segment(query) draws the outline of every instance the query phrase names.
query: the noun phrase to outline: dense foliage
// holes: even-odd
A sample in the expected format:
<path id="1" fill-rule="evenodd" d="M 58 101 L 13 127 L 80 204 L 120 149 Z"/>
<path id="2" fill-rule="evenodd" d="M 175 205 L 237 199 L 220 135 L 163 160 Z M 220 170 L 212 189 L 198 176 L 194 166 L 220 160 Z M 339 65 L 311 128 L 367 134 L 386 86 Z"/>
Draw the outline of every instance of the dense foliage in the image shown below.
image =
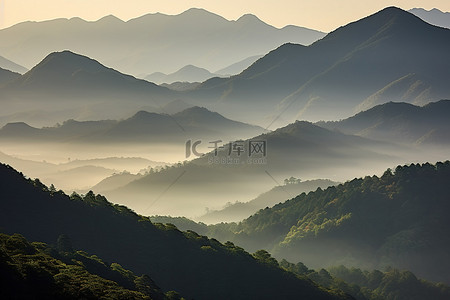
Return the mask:
<path id="1" fill-rule="evenodd" d="M 231 224 L 229 230 L 235 234 L 230 239 L 250 250 L 265 249 L 270 250 L 278 257 L 296 261 L 300 260 L 313 267 L 337 265 L 343 263 L 347 265 L 360 265 L 369 268 L 383 268 L 390 265 L 397 268 L 410 270 L 422 277 L 436 281 L 450 282 L 449 274 L 450 262 L 446 257 L 450 251 L 450 220 L 448 216 L 450 212 L 450 161 L 433 165 L 428 163 L 397 167 L 394 171 L 388 170 L 380 177 L 375 176 L 352 180 L 346 183 L 325 190 L 319 189 L 308 194 L 304 193 L 288 201 L 260 211 L 239 224 Z M 219 233 L 225 235 L 225 229 Z"/>
<path id="2" fill-rule="evenodd" d="M 175 290 L 187 298 L 204 299 L 281 299 L 294 298 L 317 299 L 349 299 L 342 292 L 326 290 L 307 280 L 301 278 L 276 266 L 261 262 L 259 255 L 253 256 L 231 243 L 222 244 L 214 239 L 209 239 L 192 231 L 182 232 L 172 225 L 154 224 L 147 218 L 136 214 L 125 207 L 111 204 L 103 197 L 90 192 L 83 196 L 74 194 L 70 197 L 59 191 L 51 191 L 38 180 L 25 179 L 22 175 L 11 168 L 0 164 L 0 188 L 2 192 L 0 203 L 0 229 L 9 234 L 16 232 L 23 234 L 27 239 L 55 243 L 64 250 L 81 249 L 89 253 L 95 253 L 107 261 L 113 261 L 136 274 L 148 274 L 163 291 Z M 70 238 L 70 243 L 64 238 L 63 234 Z"/>
<path id="3" fill-rule="evenodd" d="M 18 234 L 10 235 L 0 234 L 0 298 L 5 299 L 111 299 L 170 299 L 164 295 L 148 276 L 144 275 L 140 277 L 135 276 L 131 271 L 125 269 L 115 262 L 108 267 L 101 259 L 94 255 L 90 256 L 83 251 L 71 252 L 58 251 L 41 242 L 30 243 L 22 236 Z"/>
<path id="4" fill-rule="evenodd" d="M 344 266 L 331 267 L 327 270 L 321 269 L 318 271 L 308 269 L 302 262 L 295 264 L 282 260 L 279 265 L 290 271 L 302 276 L 306 276 L 312 280 L 321 284 L 329 288 L 335 288 L 346 292 L 354 297 L 358 300 L 420 300 L 428 298 L 435 300 L 444 300 L 450 298 L 450 287 L 440 283 L 436 284 L 423 280 L 419 279 L 412 273 L 408 271 L 400 271 L 389 267 L 384 273 L 378 270 L 368 271 L 363 271 L 358 268 L 348 268 Z"/>

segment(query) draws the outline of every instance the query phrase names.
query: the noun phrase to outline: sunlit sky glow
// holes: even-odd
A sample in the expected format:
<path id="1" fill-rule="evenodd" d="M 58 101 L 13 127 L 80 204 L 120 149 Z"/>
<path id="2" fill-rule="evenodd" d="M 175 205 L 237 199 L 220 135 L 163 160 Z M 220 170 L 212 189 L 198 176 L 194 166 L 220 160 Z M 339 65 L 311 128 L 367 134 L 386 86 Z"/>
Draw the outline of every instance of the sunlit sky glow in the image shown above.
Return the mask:
<path id="1" fill-rule="evenodd" d="M 427 9 L 437 8 L 443 11 L 450 11 L 450 0 L 379 0 L 375 1 L 353 0 L 225 0 L 166 0 L 162 1 L 146 0 L 16 0 L 0 0 L 0 26 L 8 27 L 17 23 L 30 20 L 37 21 L 59 18 L 79 17 L 91 21 L 96 20 L 106 15 L 112 14 L 124 20 L 128 20 L 145 14 L 159 12 L 167 14 L 178 14 L 192 7 L 202 8 L 220 15 L 230 20 L 234 20 L 246 13 L 254 14 L 264 21 L 277 27 L 281 27 L 291 24 L 311 28 L 328 32 L 338 27 L 371 14 L 387 6 L 397 6 L 406 10 L 416 7 L 421 7 Z"/>

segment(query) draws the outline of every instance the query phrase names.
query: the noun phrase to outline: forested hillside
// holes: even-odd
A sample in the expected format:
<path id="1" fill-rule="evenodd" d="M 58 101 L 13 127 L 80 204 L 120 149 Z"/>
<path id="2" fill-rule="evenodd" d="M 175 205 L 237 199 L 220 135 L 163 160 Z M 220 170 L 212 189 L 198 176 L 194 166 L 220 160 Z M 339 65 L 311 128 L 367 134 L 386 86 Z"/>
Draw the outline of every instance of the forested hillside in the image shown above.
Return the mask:
<path id="1" fill-rule="evenodd" d="M 49 243 L 55 243 L 61 234 L 68 236 L 74 249 L 81 249 L 89 253 L 94 253 L 106 261 L 113 261 L 137 274 L 148 274 L 163 291 L 175 290 L 186 298 L 205 299 L 275 299 L 280 298 L 333 299 L 350 299 L 339 291 L 328 291 L 309 281 L 267 263 L 231 243 L 222 244 L 216 240 L 201 236 L 193 232 L 182 232 L 172 225 L 152 224 L 148 218 L 136 214 L 124 206 L 114 205 L 101 196 L 90 192 L 83 196 L 75 194 L 69 197 L 62 192 L 49 189 L 38 180 L 25 179 L 22 174 L 7 166 L 0 164 L 0 188 L 2 192 L 0 203 L 0 229 L 8 234 L 17 233 L 23 234 L 27 239 Z"/>

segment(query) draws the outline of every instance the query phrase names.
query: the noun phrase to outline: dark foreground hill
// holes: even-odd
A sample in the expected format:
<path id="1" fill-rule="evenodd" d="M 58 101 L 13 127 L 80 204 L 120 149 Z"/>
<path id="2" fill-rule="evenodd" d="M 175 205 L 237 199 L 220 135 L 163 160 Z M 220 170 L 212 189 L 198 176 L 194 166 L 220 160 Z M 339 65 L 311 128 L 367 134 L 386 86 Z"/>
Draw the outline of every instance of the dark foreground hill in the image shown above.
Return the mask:
<path id="1" fill-rule="evenodd" d="M 5 165 L 0 165 L 0 188 L 2 192 L 0 203 L 0 228 L 7 233 L 19 232 L 29 239 L 54 244 L 62 233 L 69 237 L 74 248 L 97 254 L 107 261 L 114 261 L 137 274 L 147 274 L 165 291 L 174 289 L 187 298 L 204 299 L 290 299 L 294 298 L 315 299 L 348 299 L 349 297 L 330 292 L 320 288 L 311 282 L 258 259 L 231 243 L 222 244 L 213 239 L 198 235 L 194 232 L 181 232 L 174 226 L 151 223 L 148 218 L 138 215 L 123 206 L 114 205 L 101 196 L 88 193 L 83 197 L 74 194 L 70 197 L 61 192 L 49 190 L 37 180 L 28 180 L 15 170 Z"/>
<path id="2" fill-rule="evenodd" d="M 0 298 L 5 299 L 148 299 L 180 299 L 174 296 L 178 294 L 172 291 L 164 295 L 149 277 L 145 275 L 138 277 L 115 262 L 109 266 L 96 255 L 91 256 L 82 250 L 74 252 L 67 237 L 63 235 L 58 239 L 58 244 L 53 247 L 41 242 L 30 243 L 20 234 L 8 235 L 0 233 Z"/>

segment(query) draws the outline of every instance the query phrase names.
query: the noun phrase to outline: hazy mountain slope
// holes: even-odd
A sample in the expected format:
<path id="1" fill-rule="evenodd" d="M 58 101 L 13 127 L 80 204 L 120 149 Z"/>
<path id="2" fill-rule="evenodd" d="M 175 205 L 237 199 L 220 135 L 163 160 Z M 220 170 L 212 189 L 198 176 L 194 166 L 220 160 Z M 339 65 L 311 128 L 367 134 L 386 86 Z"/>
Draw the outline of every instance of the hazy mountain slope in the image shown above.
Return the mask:
<path id="1" fill-rule="evenodd" d="M 144 214 L 196 217 L 204 214 L 205 210 L 222 208 L 228 202 L 246 202 L 258 196 L 262 190 L 267 190 L 287 178 L 294 176 L 307 179 L 329 177 L 333 180 L 342 180 L 350 176 L 361 176 L 364 169 L 375 169 L 379 172 L 398 160 L 395 155 L 402 152 L 402 160 L 409 156 L 407 149 L 348 135 L 330 131 L 306 122 L 297 122 L 281 129 L 240 142 L 231 143 L 231 152 L 229 143 L 225 141 L 218 143 L 217 155 L 215 155 L 213 141 L 203 141 L 203 145 L 208 146 L 208 154 L 197 159 L 150 174 L 119 189 L 106 193 L 111 200 L 128 206 Z M 249 144 L 264 140 L 267 148 L 265 157 L 261 152 L 249 154 Z"/>
<path id="2" fill-rule="evenodd" d="M 307 47 L 289 44 L 284 45 L 266 55 L 240 74 L 228 79 L 212 79 L 206 82 L 193 93 L 200 97 L 214 98 L 223 112 L 227 109 L 232 113 L 231 107 L 241 106 L 245 112 L 257 105 L 260 119 L 269 115 L 286 119 L 331 120 L 350 116 L 367 98 L 377 93 L 406 76 L 414 76 L 415 80 L 403 85 L 397 93 L 405 102 L 424 103 L 444 99 L 450 95 L 447 79 L 449 75 L 450 30 L 436 27 L 426 23 L 414 15 L 394 7 L 389 7 L 375 14 L 337 29 L 322 39 Z M 389 95 L 379 96 L 381 100 Z M 245 114 L 241 114 L 240 119 L 245 118 Z"/>
<path id="3" fill-rule="evenodd" d="M 231 244 L 224 245 L 191 232 L 180 232 L 174 226 L 154 225 L 147 218 L 137 215 L 125 207 L 114 205 L 101 196 L 89 193 L 83 198 L 74 194 L 71 198 L 63 194 L 49 192 L 39 182 L 26 180 L 12 168 L 0 165 L 0 186 L 4 196 L 0 202 L 0 225 L 6 233 L 17 232 L 32 240 L 37 240 L 49 243 L 54 242 L 62 233 L 69 237 L 74 247 L 96 254 L 108 261 L 114 261 L 137 274 L 148 274 L 162 290 L 174 289 L 189 298 L 204 299 L 246 299 L 253 298 L 264 299 L 302 297 L 310 299 L 350 299 L 344 296 L 334 296 L 306 280 L 256 259 L 241 249 Z"/>
<path id="4" fill-rule="evenodd" d="M 450 209 L 448 200 L 450 171 L 450 161 L 444 163 L 403 166 L 398 166 L 393 174 L 389 169 L 380 177 L 375 176 L 355 179 L 339 186 L 300 195 L 293 199 L 261 211 L 244 221 L 232 230 L 237 233 L 233 241 L 240 243 L 248 249 L 263 248 L 275 251 L 278 257 L 284 257 L 292 261 L 301 260 L 311 266 L 319 267 L 342 264 L 381 268 L 388 265 L 403 269 L 411 270 L 419 276 L 435 281 L 449 282 L 448 261 L 446 257 L 450 247 L 448 214 Z"/>
<path id="5" fill-rule="evenodd" d="M 337 130 L 349 134 L 354 134 L 374 139 L 383 140 L 392 142 L 427 145 L 448 145 L 450 142 L 450 122 L 448 118 L 450 111 L 450 100 L 443 100 L 438 102 L 428 104 L 422 107 L 412 105 L 405 103 L 394 103 L 392 102 L 377 106 L 347 119 L 336 122 L 321 122 L 316 125 L 333 130 Z"/>
<path id="6" fill-rule="evenodd" d="M 1 87 L 1 86 L 6 84 L 20 77 L 20 74 L 18 73 L 13 72 L 6 69 L 0 68 L 0 89 Z"/>
<path id="7" fill-rule="evenodd" d="M 409 10 L 409 12 L 417 16 L 427 22 L 434 25 L 447 28 L 450 28 L 450 13 L 448 12 L 443 12 L 438 9 L 434 8 L 430 10 L 426 10 L 422 8 L 414 8 Z"/>
<path id="8" fill-rule="evenodd" d="M 264 56 L 262 55 L 256 55 L 247 58 L 238 62 L 232 64 L 226 67 L 216 71 L 213 73 L 225 76 L 236 75 L 240 73 L 246 69 L 250 66 L 256 61 L 260 58 Z"/>
<path id="9" fill-rule="evenodd" d="M 0 68 L 11 71 L 16 73 L 23 74 L 27 72 L 29 70 L 25 68 L 5 58 L 1 56 L 0 57 Z"/>
<path id="10" fill-rule="evenodd" d="M 319 187 L 324 188 L 338 184 L 330 180 L 318 179 L 320 180 L 310 180 L 293 184 L 286 184 L 282 186 L 277 186 L 253 199 L 248 202 L 242 202 L 230 203 L 220 210 L 211 211 L 197 219 L 198 221 L 208 223 L 231 222 L 238 222 L 250 216 L 259 210 L 267 207 L 271 207 L 276 204 L 283 202 L 288 198 L 293 197 L 304 192 L 308 193 L 309 192 L 315 190 Z"/>
<path id="11" fill-rule="evenodd" d="M 158 72 L 149 75 L 144 78 L 151 82 L 158 84 L 166 83 L 170 84 L 176 82 L 202 82 L 213 77 L 217 77 L 218 75 L 212 73 L 206 69 L 197 67 L 192 65 L 187 65 L 175 72 L 170 74 L 165 74 Z"/>
<path id="12" fill-rule="evenodd" d="M 118 174 L 114 174 L 104 179 L 89 189 L 97 193 L 102 193 L 122 187 L 128 184 L 133 181 L 137 180 L 143 177 L 145 175 L 137 174 L 125 173 L 122 173 Z"/>
<path id="13" fill-rule="evenodd" d="M 68 50 L 99 59 L 103 63 L 123 72 L 137 76 L 157 72 L 171 73 L 189 64 L 212 70 L 220 69 L 251 56 L 267 52 L 287 42 L 309 44 L 324 36 L 324 33 L 309 29 L 295 26 L 289 26 L 279 29 L 266 24 L 254 16 L 246 15 L 235 21 L 229 21 L 220 16 L 201 9 L 192 8 L 178 15 L 149 14 L 124 22 L 113 16 L 108 16 L 94 22 L 88 22 L 78 18 L 53 20 L 41 22 L 24 22 L 0 31 L 0 53 L 18 63 L 31 68 L 50 52 Z"/>

